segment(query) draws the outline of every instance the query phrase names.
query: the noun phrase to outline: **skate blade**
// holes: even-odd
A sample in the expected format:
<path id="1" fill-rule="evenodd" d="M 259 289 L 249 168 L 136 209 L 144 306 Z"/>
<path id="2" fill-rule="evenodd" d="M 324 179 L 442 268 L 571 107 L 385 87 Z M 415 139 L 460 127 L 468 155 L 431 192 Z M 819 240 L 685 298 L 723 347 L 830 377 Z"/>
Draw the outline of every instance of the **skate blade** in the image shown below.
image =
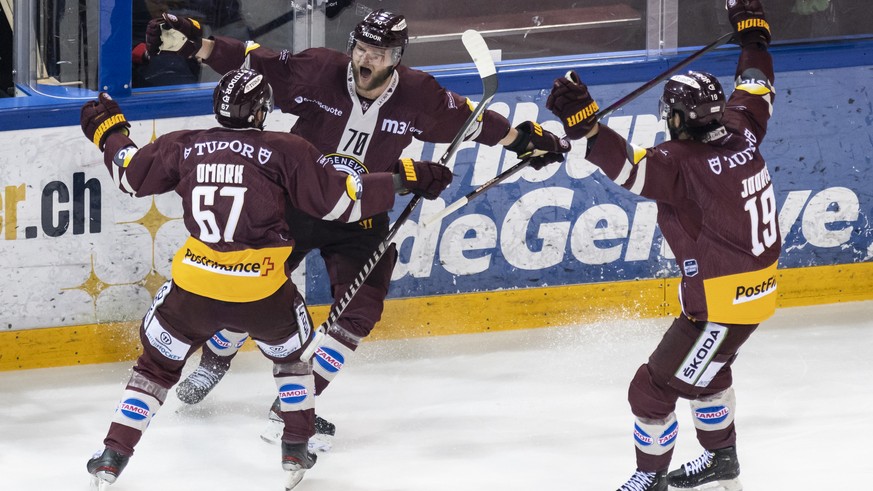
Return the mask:
<path id="1" fill-rule="evenodd" d="M 316 433 L 313 437 L 308 440 L 308 448 L 309 452 L 319 452 L 324 453 L 329 452 L 332 448 L 332 435 L 322 434 Z"/>
<path id="2" fill-rule="evenodd" d="M 276 421 L 270 420 L 266 429 L 261 433 L 260 437 L 265 443 L 276 445 L 280 444 L 284 429 L 284 423 L 280 421 Z M 317 452 L 324 453 L 329 452 L 332 448 L 332 436 L 324 434 L 315 434 L 308 442 L 308 450 L 313 453 Z"/>
<path id="3" fill-rule="evenodd" d="M 262 440 L 270 444 L 278 444 L 281 442 L 281 438 L 284 431 L 284 421 L 275 421 L 270 419 L 267 426 L 262 432 L 260 436 Z"/>
<path id="4" fill-rule="evenodd" d="M 287 471 L 285 483 L 285 491 L 289 491 L 296 487 L 303 478 L 306 471 L 306 469 L 300 469 L 302 470 L 291 471 Z"/>
<path id="5" fill-rule="evenodd" d="M 110 483 L 102 479 L 95 475 L 91 475 L 91 479 L 90 490 L 93 491 L 104 491 L 108 490 Z"/>
<path id="6" fill-rule="evenodd" d="M 740 479 L 736 478 L 735 479 L 715 481 L 691 488 L 679 488 L 672 486 L 668 486 L 668 491 L 688 491 L 692 490 L 697 491 L 742 491 L 743 489 Z"/>

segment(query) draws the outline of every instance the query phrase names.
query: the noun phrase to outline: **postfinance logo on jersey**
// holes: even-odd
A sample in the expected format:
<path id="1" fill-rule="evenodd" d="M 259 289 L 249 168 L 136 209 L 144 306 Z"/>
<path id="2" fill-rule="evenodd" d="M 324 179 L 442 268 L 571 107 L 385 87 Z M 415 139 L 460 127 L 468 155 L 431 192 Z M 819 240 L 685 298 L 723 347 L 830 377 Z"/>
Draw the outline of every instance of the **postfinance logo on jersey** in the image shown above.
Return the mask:
<path id="1" fill-rule="evenodd" d="M 215 251 L 205 244 L 193 237 L 189 237 L 184 245 L 175 255 L 172 266 L 172 276 L 179 286 L 194 293 L 216 299 L 234 302 L 245 302 L 259 300 L 275 292 L 287 279 L 283 265 L 291 251 L 292 247 L 277 247 L 224 252 Z"/>
<path id="2" fill-rule="evenodd" d="M 768 318 L 775 312 L 777 283 L 776 279 L 777 261 L 768 267 L 760 270 L 710 279 L 704 281 L 709 319 L 715 322 L 742 324 L 754 324 L 759 323 Z"/>

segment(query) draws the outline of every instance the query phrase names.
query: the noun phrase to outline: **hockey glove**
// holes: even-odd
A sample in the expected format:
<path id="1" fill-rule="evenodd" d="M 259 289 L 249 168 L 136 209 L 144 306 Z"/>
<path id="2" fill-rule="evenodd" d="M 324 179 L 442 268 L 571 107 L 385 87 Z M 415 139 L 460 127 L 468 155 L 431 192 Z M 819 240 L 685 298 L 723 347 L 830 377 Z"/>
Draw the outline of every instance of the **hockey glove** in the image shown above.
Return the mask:
<path id="1" fill-rule="evenodd" d="M 745 46 L 752 43 L 760 43 L 765 46 L 769 46 L 771 39 L 771 35 L 769 25 L 765 17 L 765 12 L 760 0 L 726 0 L 726 8 L 728 12 L 728 18 L 735 31 L 734 40 L 741 46 Z"/>
<path id="2" fill-rule="evenodd" d="M 556 79 L 546 103 L 546 107 L 561 120 L 568 138 L 575 140 L 585 137 L 594 127 L 597 123 L 596 115 L 599 108 L 597 104 L 589 94 L 587 86 L 581 82 L 577 74 L 572 70 L 564 77 Z"/>
<path id="3" fill-rule="evenodd" d="M 178 17 L 168 13 L 163 13 L 161 18 L 152 19 L 147 26 L 145 36 L 149 54 L 155 55 L 161 52 L 177 52 L 181 57 L 189 58 L 193 56 L 200 50 L 202 43 L 203 30 L 199 22 L 195 19 Z"/>
<path id="4" fill-rule="evenodd" d="M 144 43 L 138 43 L 132 50 L 132 62 L 134 66 L 141 65 L 147 65 L 150 61 L 150 55 L 147 49 L 147 45 Z"/>
<path id="5" fill-rule="evenodd" d="M 532 121 L 527 121 L 516 126 L 518 135 L 513 142 L 505 146 L 506 149 L 515 152 L 519 159 L 529 158 L 529 165 L 538 171 L 548 164 L 565 161 L 564 153 L 569 152 L 571 148 L 570 144 L 566 139 L 558 137 L 542 128 L 540 124 Z"/>
<path id="6" fill-rule="evenodd" d="M 89 101 L 82 106 L 80 119 L 82 130 L 86 137 L 97 145 L 101 152 L 104 150 L 106 140 L 110 134 L 116 131 L 123 131 L 126 136 L 129 132 L 130 126 L 117 103 L 108 94 L 101 92 L 96 101 Z"/>
<path id="7" fill-rule="evenodd" d="M 410 192 L 430 200 L 435 199 L 452 182 L 452 172 L 446 167 L 437 163 L 426 161 L 414 161 L 405 157 L 397 162 L 394 177 L 396 191 L 403 195 Z"/>

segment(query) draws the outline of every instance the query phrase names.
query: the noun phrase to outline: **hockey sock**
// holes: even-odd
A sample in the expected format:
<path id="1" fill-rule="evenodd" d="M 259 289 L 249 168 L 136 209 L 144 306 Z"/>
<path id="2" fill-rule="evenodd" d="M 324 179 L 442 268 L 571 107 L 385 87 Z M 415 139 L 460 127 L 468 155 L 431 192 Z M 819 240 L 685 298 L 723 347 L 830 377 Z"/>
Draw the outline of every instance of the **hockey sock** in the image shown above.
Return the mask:
<path id="1" fill-rule="evenodd" d="M 734 389 L 732 387 L 718 393 L 690 401 L 691 408 L 698 439 L 704 449 L 713 450 L 733 446 L 736 441 L 736 436 L 734 422 L 734 415 L 736 404 Z"/>
<path id="2" fill-rule="evenodd" d="M 315 407 L 314 383 L 311 364 L 299 361 L 290 363 L 274 363 L 274 378 L 278 389 L 279 407 L 285 426 L 282 440 L 291 443 L 307 442 L 314 433 Z"/>
<path id="3" fill-rule="evenodd" d="M 212 363 L 230 364 L 230 360 L 235 356 L 247 338 L 247 334 L 225 329 L 215 333 L 205 345 L 201 362 L 201 366 L 205 360 Z"/>
<path id="4" fill-rule="evenodd" d="M 665 420 L 655 420 L 636 417 L 633 434 L 637 458 L 637 469 L 648 472 L 655 472 L 667 469 L 670 461 L 678 432 L 678 423 L 674 413 L 670 413 Z"/>
<path id="5" fill-rule="evenodd" d="M 316 349 L 314 357 L 313 370 L 315 374 L 315 382 L 316 394 L 320 395 L 323 391 L 334 379 L 354 352 L 362 338 L 348 331 L 337 324 L 333 324 L 329 329 L 321 345 Z"/>
<path id="6" fill-rule="evenodd" d="M 135 447 L 151 420 L 160 408 L 167 395 L 167 389 L 159 385 L 137 372 L 133 372 L 118 404 L 110 426 L 110 429 L 104 442 L 107 447 L 112 448 L 126 455 L 132 455 Z"/>

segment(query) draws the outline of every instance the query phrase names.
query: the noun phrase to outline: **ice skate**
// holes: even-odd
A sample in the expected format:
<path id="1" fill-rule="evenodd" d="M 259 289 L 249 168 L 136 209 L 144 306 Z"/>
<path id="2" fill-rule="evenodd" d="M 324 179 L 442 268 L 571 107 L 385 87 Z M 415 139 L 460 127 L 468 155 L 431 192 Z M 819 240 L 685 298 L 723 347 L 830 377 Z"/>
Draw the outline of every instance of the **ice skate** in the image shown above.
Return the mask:
<path id="1" fill-rule="evenodd" d="M 335 434 L 336 425 L 316 415 L 315 420 L 315 428 L 316 432 L 314 436 L 309 440 L 308 445 L 309 450 L 315 452 L 327 452 L 331 450 L 332 446 L 332 440 Z"/>
<path id="2" fill-rule="evenodd" d="M 335 433 L 335 425 L 332 423 L 316 415 L 315 422 L 315 426 L 316 434 L 308 441 L 308 450 L 311 452 L 329 452 L 332 448 L 332 440 Z M 268 414 L 268 421 L 267 426 L 261 434 L 261 439 L 270 444 L 278 444 L 281 440 L 282 435 L 284 431 L 284 422 L 279 413 L 279 402 L 277 398 L 274 402 Z"/>
<path id="3" fill-rule="evenodd" d="M 698 458 L 685 464 L 680 468 L 669 473 L 667 477 L 670 490 L 685 490 L 742 491 L 742 485 L 738 478 L 740 470 L 735 447 L 728 447 L 711 452 L 707 450 Z"/>
<path id="4" fill-rule="evenodd" d="M 187 404 L 196 404 L 202 401 L 209 392 L 214 388 L 227 372 L 228 367 L 217 365 L 205 365 L 201 364 L 184 380 L 177 386 L 176 393 L 179 400 Z"/>
<path id="5" fill-rule="evenodd" d="M 285 483 L 285 490 L 289 491 L 295 487 L 303 479 L 305 472 L 315 464 L 317 459 L 316 455 L 308 451 L 307 445 L 302 443 L 290 443 L 282 441 L 281 445 L 282 449 L 282 467 L 287 473 Z"/>
<path id="6" fill-rule="evenodd" d="M 105 448 L 102 452 L 96 452 L 87 463 L 87 470 L 92 475 L 91 482 L 91 487 L 92 491 L 102 491 L 107 489 L 109 485 L 114 483 L 127 464 L 130 457 L 121 454 L 109 448 Z"/>
<path id="7" fill-rule="evenodd" d="M 645 472 L 637 470 L 626 483 L 621 486 L 617 491 L 668 491 L 666 475 L 666 471 L 654 472 Z"/>

